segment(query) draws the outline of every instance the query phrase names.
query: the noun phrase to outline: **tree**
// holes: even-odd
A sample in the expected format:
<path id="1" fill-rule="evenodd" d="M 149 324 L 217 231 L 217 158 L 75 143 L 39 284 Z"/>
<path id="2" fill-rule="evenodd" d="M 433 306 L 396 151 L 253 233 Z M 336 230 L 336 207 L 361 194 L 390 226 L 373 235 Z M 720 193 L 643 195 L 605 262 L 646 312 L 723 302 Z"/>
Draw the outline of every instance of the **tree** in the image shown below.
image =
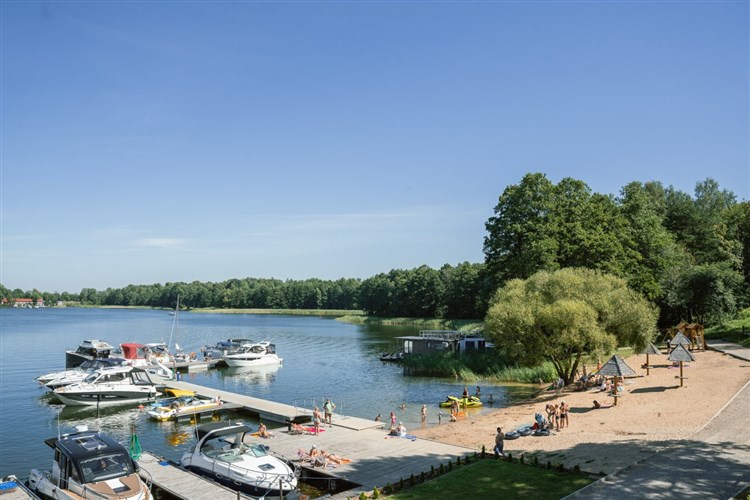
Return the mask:
<path id="1" fill-rule="evenodd" d="M 526 280 L 511 280 L 494 295 L 485 322 L 485 332 L 494 343 L 499 354 L 507 360 L 524 365 L 534 365 L 546 360 L 551 361 L 559 375 L 566 383 L 571 383 L 583 355 L 588 353 L 611 352 L 615 347 L 627 345 L 642 349 L 656 334 L 657 311 L 646 299 L 628 287 L 623 279 L 588 269 L 566 268 L 554 272 L 540 271 Z"/>

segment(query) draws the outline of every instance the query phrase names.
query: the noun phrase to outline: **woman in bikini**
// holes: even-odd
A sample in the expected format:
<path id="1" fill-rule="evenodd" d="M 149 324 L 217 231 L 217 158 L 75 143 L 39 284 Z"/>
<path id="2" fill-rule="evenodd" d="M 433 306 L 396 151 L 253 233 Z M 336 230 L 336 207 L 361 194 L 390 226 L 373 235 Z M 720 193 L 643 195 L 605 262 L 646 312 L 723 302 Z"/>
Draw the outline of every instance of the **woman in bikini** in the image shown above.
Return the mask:
<path id="1" fill-rule="evenodd" d="M 318 407 L 314 407 L 313 415 L 313 419 L 314 431 L 316 435 L 318 435 L 320 431 L 320 425 L 322 420 L 320 411 Z"/>

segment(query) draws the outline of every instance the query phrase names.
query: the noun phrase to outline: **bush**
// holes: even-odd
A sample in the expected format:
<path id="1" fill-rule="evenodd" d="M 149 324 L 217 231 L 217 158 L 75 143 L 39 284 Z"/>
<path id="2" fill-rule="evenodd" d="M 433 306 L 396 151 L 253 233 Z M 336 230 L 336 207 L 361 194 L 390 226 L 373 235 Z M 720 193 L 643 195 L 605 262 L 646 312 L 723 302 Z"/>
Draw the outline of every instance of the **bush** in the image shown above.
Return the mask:
<path id="1" fill-rule="evenodd" d="M 374 487 L 373 489 L 373 493 L 372 498 L 376 499 L 379 498 L 380 498 L 380 492 L 377 487 Z"/>

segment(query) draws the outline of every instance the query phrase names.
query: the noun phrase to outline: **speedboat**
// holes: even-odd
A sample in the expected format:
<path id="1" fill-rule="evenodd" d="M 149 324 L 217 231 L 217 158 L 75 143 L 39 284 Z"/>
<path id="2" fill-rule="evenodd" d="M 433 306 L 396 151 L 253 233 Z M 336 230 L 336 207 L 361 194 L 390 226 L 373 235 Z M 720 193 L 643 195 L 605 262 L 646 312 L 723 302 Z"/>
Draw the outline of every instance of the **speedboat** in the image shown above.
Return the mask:
<path id="1" fill-rule="evenodd" d="M 67 405 L 79 406 L 110 405 L 151 400 L 159 394 L 157 387 L 150 378 L 148 372 L 140 368 L 127 366 L 104 368 L 91 372 L 82 382 L 55 389 L 53 394 Z"/>
<path id="2" fill-rule="evenodd" d="M 153 404 L 150 409 L 146 411 L 147 415 L 152 419 L 159 421 L 166 421 L 199 412 L 219 408 L 222 404 L 220 400 L 212 399 L 205 399 L 192 395 L 187 395 L 161 400 Z"/>
<path id="3" fill-rule="evenodd" d="M 41 375 L 35 379 L 44 387 L 51 390 L 75 383 L 81 382 L 91 372 L 97 369 L 107 367 L 121 366 L 125 361 L 121 358 L 97 358 L 99 359 L 86 360 L 74 369 L 62 371 Z"/>
<path id="4" fill-rule="evenodd" d="M 66 350 L 66 368 L 73 368 L 78 366 L 86 360 L 101 358 L 108 358 L 115 349 L 114 347 L 105 341 L 91 339 L 93 340 L 85 340 L 80 344 L 76 350 Z"/>
<path id="5" fill-rule="evenodd" d="M 475 396 L 466 397 L 466 398 L 461 397 L 461 398 L 453 396 L 448 396 L 446 400 L 440 403 L 439 407 L 451 407 L 455 401 L 457 402 L 460 408 L 469 408 L 480 407 L 484 405 L 479 398 Z"/>
<path id="6" fill-rule="evenodd" d="M 283 360 L 275 353 L 275 345 L 267 341 L 263 341 L 243 346 L 237 353 L 225 355 L 224 360 L 229 367 L 245 367 L 280 364 Z"/>
<path id="7" fill-rule="evenodd" d="M 125 447 L 117 442 L 111 437 L 101 433 L 88 430 L 86 425 L 76 427 L 76 432 L 44 440 L 55 451 L 51 471 L 47 470 L 32 469 L 28 479 L 28 487 L 36 494 L 47 498 L 76 500 L 83 498 L 129 500 L 149 500 L 153 498 L 148 487 L 139 476 L 137 463 L 130 457 Z"/>
<path id="8" fill-rule="evenodd" d="M 252 434 L 255 430 L 238 423 L 217 422 L 201 425 L 195 429 L 197 444 L 182 456 L 180 461 L 182 466 L 193 472 L 203 475 L 229 487 L 255 497 L 287 497 L 290 493 L 296 492 L 299 471 L 290 463 L 268 454 L 268 447 L 261 444 L 245 444 L 244 439 L 246 434 Z"/>

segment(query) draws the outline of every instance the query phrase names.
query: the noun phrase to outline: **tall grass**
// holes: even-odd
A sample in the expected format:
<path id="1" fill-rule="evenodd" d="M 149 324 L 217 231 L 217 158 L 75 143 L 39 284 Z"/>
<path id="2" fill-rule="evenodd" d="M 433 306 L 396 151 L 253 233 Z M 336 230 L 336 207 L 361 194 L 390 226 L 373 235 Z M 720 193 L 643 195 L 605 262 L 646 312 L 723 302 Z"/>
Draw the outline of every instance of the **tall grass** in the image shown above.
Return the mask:
<path id="1" fill-rule="evenodd" d="M 410 375 L 445 377 L 450 377 L 467 382 L 471 382 L 481 379 L 499 382 L 538 383 L 540 379 L 545 383 L 557 379 L 557 374 L 552 364 L 546 362 L 536 366 L 524 367 L 508 363 L 489 351 L 470 354 L 456 355 L 452 353 L 434 353 L 411 355 L 405 357 L 404 362 L 405 374 Z"/>
<path id="2" fill-rule="evenodd" d="M 338 318 L 339 321 L 362 325 L 407 326 L 414 326 L 422 329 L 445 330 L 473 331 L 483 329 L 483 322 L 479 320 L 457 320 L 441 319 L 419 318 L 387 318 L 363 315 L 353 316 L 343 316 Z"/>

